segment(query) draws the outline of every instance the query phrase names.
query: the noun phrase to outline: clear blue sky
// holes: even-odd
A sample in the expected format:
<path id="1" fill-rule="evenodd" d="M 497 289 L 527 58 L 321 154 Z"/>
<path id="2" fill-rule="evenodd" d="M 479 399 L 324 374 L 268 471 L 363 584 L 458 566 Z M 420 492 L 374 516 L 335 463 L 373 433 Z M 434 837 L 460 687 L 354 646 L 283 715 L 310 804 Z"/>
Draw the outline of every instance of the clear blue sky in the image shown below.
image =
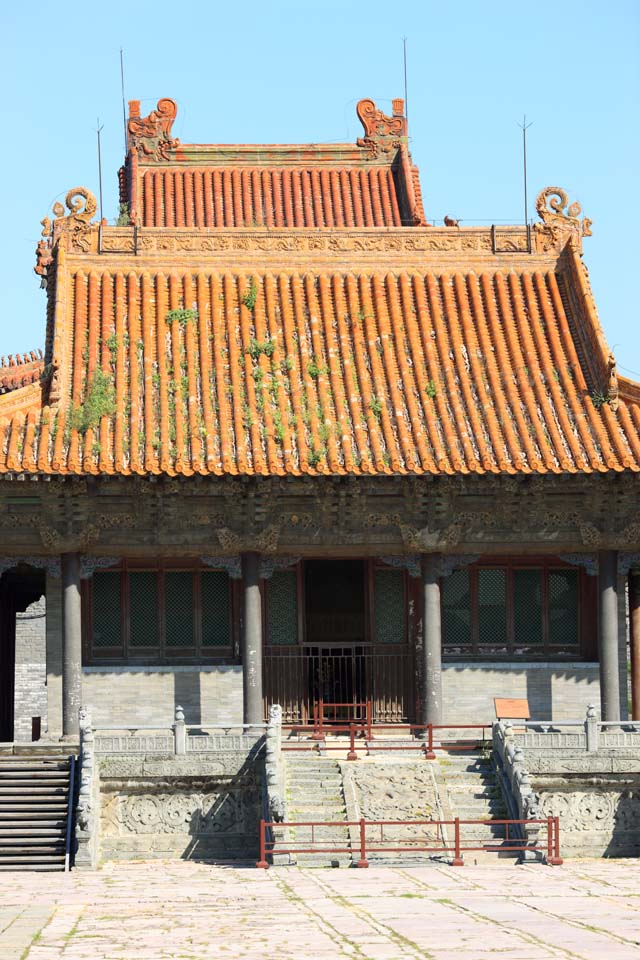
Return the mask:
<path id="1" fill-rule="evenodd" d="M 117 213 L 117 170 L 124 158 L 119 49 L 125 48 L 126 99 L 141 99 L 144 114 L 162 95 L 177 99 L 180 111 L 173 132 L 185 142 L 296 142 L 354 140 L 362 132 L 354 111 L 357 99 L 368 96 L 387 108 L 392 97 L 403 95 L 402 36 L 407 36 L 409 68 L 409 130 L 414 161 L 420 166 L 425 207 L 430 220 L 452 215 L 467 221 L 522 221 L 521 134 L 517 126 L 524 113 L 533 124 L 529 132 L 530 217 L 536 193 L 547 184 L 564 187 L 593 221 L 593 237 L 585 241 L 585 254 L 603 326 L 623 372 L 640 378 L 638 299 L 640 196 L 637 177 L 640 152 L 640 5 L 637 0 L 539 0 L 535 3 L 482 0 L 381 2 L 377 0 L 269 0 L 242 2 L 138 2 L 3 4 L 0 27 L 3 39 L 4 139 L 2 152 L 1 355 L 43 345 L 45 296 L 32 270 L 40 220 L 71 186 L 86 185 L 97 194 L 96 118 L 103 124 L 104 215 L 112 219 Z"/>

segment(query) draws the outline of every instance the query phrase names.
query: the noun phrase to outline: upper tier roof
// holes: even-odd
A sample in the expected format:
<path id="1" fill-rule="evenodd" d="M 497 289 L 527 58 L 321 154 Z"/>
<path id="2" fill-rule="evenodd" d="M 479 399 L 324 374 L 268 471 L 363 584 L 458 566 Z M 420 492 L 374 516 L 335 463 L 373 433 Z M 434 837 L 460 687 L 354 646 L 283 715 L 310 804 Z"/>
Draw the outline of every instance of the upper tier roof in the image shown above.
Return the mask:
<path id="1" fill-rule="evenodd" d="M 366 134 L 354 144 L 260 145 L 184 145 L 171 137 L 171 128 L 177 112 L 176 102 L 165 97 L 148 117 L 140 118 L 139 101 L 131 101 L 128 125 L 129 151 L 120 179 L 121 203 L 126 205 L 132 221 L 142 226 L 186 226 L 224 228 L 261 226 L 329 228 L 368 226 L 413 226 L 425 223 L 417 169 L 411 162 L 402 100 L 393 100 L 393 116 L 388 117 L 370 100 L 361 100 L 356 107 Z"/>

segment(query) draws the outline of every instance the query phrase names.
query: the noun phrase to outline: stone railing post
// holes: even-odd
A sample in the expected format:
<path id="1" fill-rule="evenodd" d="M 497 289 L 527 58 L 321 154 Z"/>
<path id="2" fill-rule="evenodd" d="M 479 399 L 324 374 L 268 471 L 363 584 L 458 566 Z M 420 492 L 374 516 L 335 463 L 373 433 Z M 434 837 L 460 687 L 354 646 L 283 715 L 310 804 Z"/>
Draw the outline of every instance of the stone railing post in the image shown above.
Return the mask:
<path id="1" fill-rule="evenodd" d="M 175 750 L 175 755 L 186 755 L 186 736 L 185 715 L 182 707 L 178 705 L 175 709 L 175 721 L 173 725 Z"/>
<path id="2" fill-rule="evenodd" d="M 82 707 L 79 712 L 80 754 L 79 765 L 79 785 L 76 812 L 76 828 L 75 833 L 77 847 L 75 853 L 74 864 L 76 869 L 96 869 L 98 857 L 100 817 L 99 807 L 100 801 L 98 768 L 95 757 L 94 738 L 90 715 L 86 707 Z"/>
<path id="3" fill-rule="evenodd" d="M 588 706 L 584 723 L 586 739 L 586 749 L 588 753 L 593 753 L 598 751 L 599 741 L 599 724 L 594 704 Z"/>
<path id="4" fill-rule="evenodd" d="M 275 822 L 279 822 L 285 819 L 285 812 L 284 791 L 282 781 L 281 743 L 282 733 L 282 709 L 280 705 L 274 704 L 270 706 L 267 728 L 265 754 L 265 771 L 269 817 Z"/>

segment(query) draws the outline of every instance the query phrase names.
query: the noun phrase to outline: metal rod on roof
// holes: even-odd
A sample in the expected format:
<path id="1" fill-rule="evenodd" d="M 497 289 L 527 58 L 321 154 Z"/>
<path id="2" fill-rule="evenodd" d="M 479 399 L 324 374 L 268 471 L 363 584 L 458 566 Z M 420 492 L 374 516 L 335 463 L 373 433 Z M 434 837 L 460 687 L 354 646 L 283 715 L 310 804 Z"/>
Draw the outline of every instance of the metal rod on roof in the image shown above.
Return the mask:
<path id="1" fill-rule="evenodd" d="M 528 125 L 526 122 L 526 114 L 523 118 L 523 123 L 517 125 L 522 129 L 523 137 L 523 169 L 524 191 L 524 218 L 525 228 L 528 224 L 528 199 L 527 176 L 527 155 L 526 132 L 528 128 L 532 125 L 531 121 Z"/>
<path id="2" fill-rule="evenodd" d="M 403 36 L 403 53 L 404 75 L 404 83 L 405 105 L 405 116 L 408 125 L 408 96 L 407 73 L 407 55 L 406 46 L 407 38 Z"/>
<path id="3" fill-rule="evenodd" d="M 100 222 L 103 218 L 103 200 L 102 177 L 101 152 L 101 131 L 104 125 L 100 126 L 99 117 L 97 119 L 97 138 L 99 178 L 99 190 L 100 212 Z"/>
<path id="4" fill-rule="evenodd" d="M 124 134 L 124 143 L 125 155 L 126 157 L 128 144 L 127 141 L 127 121 L 126 117 L 125 94 L 124 69 L 123 50 L 121 47 L 120 49 L 121 86 L 122 100 L 123 122 Z"/>

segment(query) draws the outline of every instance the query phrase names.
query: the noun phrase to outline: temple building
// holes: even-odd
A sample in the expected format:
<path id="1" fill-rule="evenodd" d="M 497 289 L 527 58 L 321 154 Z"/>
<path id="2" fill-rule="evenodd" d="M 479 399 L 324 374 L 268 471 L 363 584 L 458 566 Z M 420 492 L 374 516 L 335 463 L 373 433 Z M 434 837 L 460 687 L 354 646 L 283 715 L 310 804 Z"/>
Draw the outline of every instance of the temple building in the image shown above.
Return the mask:
<path id="1" fill-rule="evenodd" d="M 370 699 L 377 722 L 484 722 L 493 719 L 495 697 L 527 697 L 534 719 L 583 717 L 588 703 L 600 703 L 605 721 L 627 716 L 627 654 L 630 630 L 636 718 L 640 719 L 640 385 L 619 376 L 598 319 L 581 250 L 591 224 L 560 187 L 541 190 L 535 226 L 433 226 L 409 148 L 403 101 L 395 99 L 390 117 L 366 99 L 356 106 L 364 134 L 355 144 L 255 145 L 183 144 L 171 135 L 177 104 L 164 98 L 147 118 L 130 102 L 127 157 L 120 173 L 120 216 L 116 227 L 94 221 L 97 200 L 87 188 L 73 188 L 45 221 L 35 267 L 45 289 L 44 352 L 3 360 L 0 370 L 0 740 L 77 737 L 79 706 L 89 707 L 95 728 L 171 725 L 178 704 L 188 724 L 225 727 L 262 722 L 271 703 L 281 703 L 285 720 L 306 721 L 318 699 L 350 703 Z"/>

